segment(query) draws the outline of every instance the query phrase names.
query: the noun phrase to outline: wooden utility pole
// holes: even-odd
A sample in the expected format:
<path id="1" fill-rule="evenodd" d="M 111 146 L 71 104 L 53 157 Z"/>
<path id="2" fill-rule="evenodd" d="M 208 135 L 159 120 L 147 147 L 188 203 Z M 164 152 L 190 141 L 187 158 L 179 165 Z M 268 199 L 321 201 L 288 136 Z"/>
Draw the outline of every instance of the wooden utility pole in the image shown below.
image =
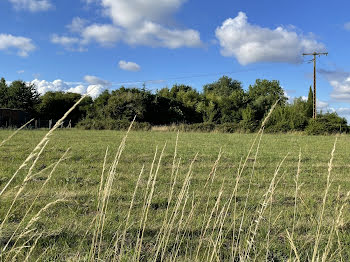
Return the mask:
<path id="1" fill-rule="evenodd" d="M 314 81 L 313 98 L 313 119 L 316 119 L 317 114 L 316 107 L 316 60 L 317 56 L 326 55 L 328 55 L 328 52 L 321 53 L 315 52 L 313 53 L 303 53 L 303 56 L 309 55 L 313 55 L 314 57 L 312 61 L 313 61 L 314 65 Z"/>

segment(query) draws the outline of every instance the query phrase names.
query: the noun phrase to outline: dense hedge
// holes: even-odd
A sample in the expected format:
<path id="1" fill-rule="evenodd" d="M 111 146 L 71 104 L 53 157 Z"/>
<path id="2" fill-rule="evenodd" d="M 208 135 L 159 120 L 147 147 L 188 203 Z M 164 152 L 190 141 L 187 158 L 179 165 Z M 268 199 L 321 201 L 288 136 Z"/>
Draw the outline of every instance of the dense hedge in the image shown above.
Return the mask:
<path id="1" fill-rule="evenodd" d="M 136 116 L 135 130 L 150 130 L 152 126 L 168 126 L 168 129 L 176 129 L 184 131 L 209 132 L 254 132 L 259 129 L 263 120 L 273 105 L 278 102 L 265 127 L 266 132 L 272 133 L 281 132 L 306 131 L 307 134 L 323 134 L 349 131 L 346 120 L 333 113 L 319 114 L 317 120 L 311 120 L 313 107 L 313 95 L 311 87 L 309 90 L 308 99 L 296 98 L 292 103 L 288 103 L 284 91 L 277 80 L 258 79 L 245 90 L 239 81 L 223 76 L 217 81 L 203 86 L 203 91 L 201 92 L 189 86 L 176 84 L 171 88 L 166 87 L 152 92 L 145 89 L 121 87 L 112 91 L 105 90 L 96 98 L 86 97 L 70 114 L 68 118 L 70 125 L 85 129 L 103 129 L 124 130 L 128 128 L 131 121 Z M 0 81 L 0 108 L 20 109 L 39 119 L 38 123 L 49 123 L 49 120 L 56 121 L 81 98 L 80 94 L 60 92 L 48 92 L 43 95 L 39 95 L 34 85 L 21 81 L 13 81 L 9 86 L 3 77 Z M 0 117 L 0 127 L 9 121 Z"/>

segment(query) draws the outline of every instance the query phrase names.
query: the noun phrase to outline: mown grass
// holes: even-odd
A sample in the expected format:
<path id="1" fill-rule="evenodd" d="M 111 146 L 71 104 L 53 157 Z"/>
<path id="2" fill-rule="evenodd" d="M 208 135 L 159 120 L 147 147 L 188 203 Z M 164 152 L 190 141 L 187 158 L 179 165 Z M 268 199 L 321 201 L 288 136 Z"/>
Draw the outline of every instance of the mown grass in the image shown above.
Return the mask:
<path id="1" fill-rule="evenodd" d="M 1 260 L 11 259 L 24 260 L 30 251 L 29 261 L 89 261 L 133 260 L 154 261 L 233 261 L 263 261 L 308 260 L 345 261 L 350 260 L 350 226 L 347 193 L 350 189 L 350 137 L 345 135 L 339 136 L 331 166 L 329 164 L 335 140 L 335 136 L 308 136 L 288 134 L 273 135 L 265 134 L 254 143 L 251 154 L 246 156 L 258 134 L 180 133 L 177 142 L 177 132 L 130 132 L 116 168 L 114 180 L 110 182 L 110 193 L 107 187 L 110 169 L 125 132 L 113 131 L 85 131 L 72 129 L 55 131 L 33 168 L 33 177 L 27 181 L 0 233 Z M 0 148 L 0 189 L 2 189 L 33 149 L 47 132 L 47 130 L 22 130 Z M 0 218 L 2 223 L 30 167 L 29 163 L 18 175 L 0 198 Z M 46 205 L 58 200 L 62 200 L 43 211 L 38 219 L 27 228 L 29 221 Z M 49 180 L 50 165 L 58 161 L 69 147 L 67 157 L 60 162 Z M 103 191 L 109 196 L 106 209 L 96 209 L 101 202 Z M 0 130 L 0 142 L 12 133 L 8 130 Z M 300 151 L 301 157 L 297 193 L 295 181 L 297 173 Z M 99 199 L 99 189 L 105 160 L 106 166 Z M 22 218 L 33 202 L 33 208 L 22 222 Z M 12 234 L 21 222 L 22 227 L 11 240 Z M 95 221 L 104 216 L 103 227 Z M 329 191 L 324 197 L 329 174 Z M 28 234 L 20 235 L 22 229 L 31 230 Z M 104 161 L 107 146 L 108 154 Z M 40 191 L 46 181 L 46 186 Z M 169 204 L 169 194 L 172 198 Z M 324 212 L 321 217 L 324 202 Z"/>

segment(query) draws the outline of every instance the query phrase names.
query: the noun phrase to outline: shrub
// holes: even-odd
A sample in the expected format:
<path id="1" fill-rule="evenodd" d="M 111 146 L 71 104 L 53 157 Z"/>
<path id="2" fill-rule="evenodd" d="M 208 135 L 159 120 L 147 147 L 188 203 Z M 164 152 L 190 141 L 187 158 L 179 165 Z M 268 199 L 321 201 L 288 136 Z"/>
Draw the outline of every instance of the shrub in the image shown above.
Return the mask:
<path id="1" fill-rule="evenodd" d="M 231 133 L 238 132 L 240 130 L 239 125 L 240 124 L 234 123 L 225 123 L 223 124 L 217 125 L 215 129 L 216 131 L 224 133 Z"/>
<path id="2" fill-rule="evenodd" d="M 130 125 L 130 121 L 126 120 L 115 120 L 108 118 L 106 119 L 85 119 L 79 122 L 77 126 L 79 128 L 87 130 L 93 129 L 100 130 L 126 130 L 128 129 Z M 143 122 L 134 122 L 132 130 L 141 130 L 146 131 L 151 130 L 151 126 L 149 123 Z"/>
<path id="3" fill-rule="evenodd" d="M 318 118 L 316 119 L 310 119 L 308 125 L 305 130 L 307 134 L 312 135 L 332 134 L 337 133 L 346 133 L 349 131 L 349 127 L 347 125 L 347 121 L 343 118 L 339 117 L 336 113 L 326 113 L 326 114 L 318 116 Z"/>

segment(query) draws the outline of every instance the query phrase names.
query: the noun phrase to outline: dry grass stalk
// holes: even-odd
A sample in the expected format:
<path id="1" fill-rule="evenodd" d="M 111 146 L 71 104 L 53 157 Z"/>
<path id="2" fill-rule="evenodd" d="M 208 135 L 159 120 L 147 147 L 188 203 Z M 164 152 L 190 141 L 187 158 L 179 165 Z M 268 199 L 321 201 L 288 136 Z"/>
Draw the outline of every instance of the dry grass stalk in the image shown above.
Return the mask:
<path id="1" fill-rule="evenodd" d="M 132 198 L 126 220 L 125 225 L 124 231 L 123 232 L 122 237 L 119 254 L 119 260 L 121 260 L 123 256 L 124 252 L 124 246 L 127 230 L 129 224 L 129 220 L 131 215 L 131 213 L 136 196 L 137 190 L 141 180 L 142 175 L 144 170 L 144 165 L 141 170 L 138 178 L 136 184 Z M 117 249 L 116 251 L 117 245 L 117 240 L 114 245 L 115 249 L 114 254 L 114 259 L 112 260 L 116 260 L 117 259 L 116 254 L 117 256 Z"/>
<path id="2" fill-rule="evenodd" d="M 326 202 L 328 194 L 331 184 L 332 183 L 330 178 L 333 165 L 334 154 L 336 147 L 337 140 L 338 138 L 336 137 L 332 151 L 330 160 L 328 164 L 328 169 L 327 182 L 325 191 L 323 199 L 322 204 L 320 215 L 319 217 L 317 229 L 315 238 L 315 242 L 313 251 L 312 260 L 310 261 L 314 262 L 318 253 L 318 248 L 320 239 L 320 235 L 321 227 L 323 223 L 323 217 L 326 204 Z"/>
<path id="3" fill-rule="evenodd" d="M 171 261 L 176 261 L 177 256 L 179 252 L 181 245 L 183 242 L 187 232 L 187 230 L 190 224 L 190 222 L 192 219 L 195 209 L 194 199 L 194 195 L 193 194 L 191 209 L 186 220 L 184 224 L 184 229 L 181 238 L 180 237 L 180 230 L 178 230 L 179 238 L 176 239 L 178 240 L 174 242 L 176 243 L 174 246 L 172 250 L 172 254 L 173 254 L 175 249 L 176 249 L 175 253 L 170 260 Z"/>
<path id="4" fill-rule="evenodd" d="M 207 189 L 208 185 L 209 185 L 207 192 L 208 192 L 206 196 L 207 198 L 206 202 L 206 206 L 203 217 L 203 223 L 201 229 L 201 234 L 202 236 L 205 229 L 209 206 L 211 194 L 212 194 L 212 186 L 216 176 L 216 173 L 218 165 L 222 156 L 222 148 L 220 148 L 220 150 L 218 154 L 218 156 L 212 167 L 211 172 L 210 172 L 206 181 L 206 184 L 204 185 L 204 189 Z M 205 197 L 205 195 L 203 195 L 203 200 Z M 210 180 L 210 185 L 209 183 Z"/>
<path id="5" fill-rule="evenodd" d="M 58 120 L 52 129 L 50 129 L 42 139 L 32 151 L 20 166 L 6 184 L 2 190 L 1 189 L 0 196 L 1 196 L 12 182 L 19 172 L 21 170 L 28 164 L 31 159 L 35 157 L 42 148 L 47 142 L 52 134 L 63 122 L 67 117 L 78 105 L 86 96 L 87 95 L 84 95 L 64 114 L 62 118 Z"/>
<path id="6" fill-rule="evenodd" d="M 177 133 L 175 145 L 174 152 L 172 167 L 170 179 L 170 186 L 168 198 L 166 212 L 163 221 L 162 227 L 161 227 L 159 232 L 157 235 L 156 243 L 159 243 L 160 239 L 168 221 L 168 217 L 170 204 L 172 200 L 175 186 L 176 185 L 177 177 L 179 171 L 180 163 L 182 161 L 178 161 L 177 165 L 176 163 L 177 157 L 177 150 L 179 134 L 179 130 Z"/>
<path id="7" fill-rule="evenodd" d="M 349 198 L 350 198 L 350 190 L 346 195 L 340 208 L 339 207 L 337 204 L 336 211 L 336 216 L 334 220 L 333 224 L 331 228 L 331 233 L 330 231 L 328 241 L 322 256 L 322 262 L 328 261 L 328 257 L 330 250 L 331 250 L 333 241 L 334 233 L 338 231 L 338 229 L 341 225 L 341 220 L 343 215 L 343 211 L 346 206 L 347 206 Z M 339 203 L 340 199 L 340 194 L 338 189 L 338 199 L 337 203 Z M 339 249 L 340 255 L 341 258 L 341 249 Z"/>
<path id="8" fill-rule="evenodd" d="M 33 162 L 27 174 L 24 178 L 22 183 L 15 196 L 10 206 L 7 211 L 7 212 L 0 225 L 0 236 L 5 223 L 7 220 L 19 196 L 23 191 L 28 182 L 32 177 L 32 173 L 33 169 L 36 164 L 42 153 L 49 141 L 46 141 L 42 148 L 41 148 L 39 152 L 36 156 L 36 158 Z M 6 248 L 7 244 L 5 247 Z"/>
<path id="9" fill-rule="evenodd" d="M 40 235 L 35 239 L 34 243 L 31 247 L 24 261 L 25 262 L 29 261 L 30 256 L 35 248 L 39 239 L 41 238 L 42 234 L 38 234 Z"/>
<path id="10" fill-rule="evenodd" d="M 191 163 L 188 171 L 182 186 L 176 200 L 174 207 L 170 216 L 169 221 L 165 226 L 161 228 L 161 235 L 162 233 L 160 240 L 157 244 L 156 242 L 157 249 L 154 256 L 154 261 L 156 261 L 158 257 L 160 250 L 162 250 L 161 255 L 161 260 L 163 260 L 170 236 L 174 227 L 175 222 L 183 201 L 186 195 L 187 193 L 188 195 L 189 184 L 192 177 L 192 171 L 193 165 L 197 158 L 198 154 L 199 153 L 197 153 Z"/>
<path id="11" fill-rule="evenodd" d="M 174 226 L 179 210 L 184 199 L 186 200 L 187 194 L 188 196 L 190 182 L 192 178 L 193 174 L 192 173 L 193 165 L 196 160 L 198 156 L 198 153 L 197 153 L 191 163 L 186 177 L 182 187 L 179 194 L 172 213 L 168 224 L 165 229 L 165 241 L 161 242 L 163 245 L 161 260 L 163 260 L 165 256 L 166 249 L 168 245 L 169 240 L 174 227 Z M 185 207 L 186 203 L 187 202 L 184 202 L 183 207 Z"/>
<path id="12" fill-rule="evenodd" d="M 209 228 L 214 212 L 219 208 L 219 205 L 223 191 L 222 192 L 222 187 L 218 194 L 217 199 L 214 205 L 214 206 L 211 211 L 209 216 L 206 221 L 206 225 L 201 233 L 200 237 L 199 238 L 199 243 L 196 250 L 196 255 L 194 260 L 197 261 L 198 259 L 199 254 L 203 241 L 203 240 L 205 237 L 206 233 Z"/>
<path id="13" fill-rule="evenodd" d="M 17 226 L 15 230 L 12 235 L 3 249 L 4 252 L 14 237 L 17 232 L 20 228 L 24 222 L 26 218 L 34 206 L 37 200 L 40 196 L 43 190 L 49 181 L 50 181 L 53 174 L 57 167 L 63 160 L 68 153 L 70 149 L 67 149 L 66 151 L 61 157 L 55 164 L 53 168 L 45 181 L 41 187 L 37 192 L 31 204 L 28 209 L 27 209 L 25 214 L 22 218 L 20 222 Z M 29 177 L 28 181 L 30 179 Z M 15 246 L 16 242 L 14 245 Z"/>
<path id="14" fill-rule="evenodd" d="M 295 227 L 296 221 L 297 205 L 298 191 L 300 190 L 299 179 L 300 172 L 301 168 L 301 149 L 300 147 L 299 153 L 298 164 L 296 176 L 294 182 L 295 180 L 295 188 L 294 203 L 293 218 L 291 235 L 290 236 L 291 240 L 293 240 Z M 291 260 L 292 248 L 292 246 L 291 246 L 289 258 L 289 260 Z"/>
<path id="15" fill-rule="evenodd" d="M 58 199 L 54 201 L 49 203 L 39 210 L 39 211 L 36 215 L 32 217 L 22 232 L 18 237 L 15 243 L 9 252 L 6 258 L 5 257 L 5 261 L 8 261 L 9 257 L 16 245 L 19 240 L 22 239 L 34 231 L 31 228 L 35 222 L 37 222 L 41 217 L 42 213 L 43 213 L 51 207 L 61 202 L 66 201 L 65 199 Z M 20 251 L 24 248 L 25 248 L 24 243 L 20 248 L 16 250 L 15 254 L 13 259 L 17 257 Z M 30 237 L 32 238 L 35 236 L 33 235 Z"/>
<path id="16" fill-rule="evenodd" d="M 32 119 L 19 128 L 14 132 L 7 138 L 0 143 L 0 147 L 4 145 L 7 142 L 21 130 L 31 123 L 33 120 L 34 122 L 34 118 Z"/>
<path id="17" fill-rule="evenodd" d="M 243 209 L 243 213 L 241 218 L 240 225 L 238 230 L 237 239 L 233 254 L 233 260 L 236 256 L 236 253 L 238 249 L 242 230 L 245 219 L 245 216 L 247 208 L 248 201 L 250 194 L 251 187 L 253 176 L 255 172 L 255 168 L 259 151 L 262 138 L 264 131 L 264 127 L 263 127 L 258 131 L 261 132 L 257 134 L 255 139 L 254 142 L 253 142 L 244 162 L 242 168 L 239 173 L 239 178 L 241 177 L 246 166 L 247 162 L 248 159 L 255 144 L 257 139 L 259 138 L 257 145 L 256 151 L 255 152 L 253 164 L 251 172 L 249 179 L 247 192 L 246 195 Z M 235 234 L 235 231 L 233 231 L 233 234 Z M 235 235 L 233 236 L 233 240 L 234 242 L 234 237 Z M 238 187 L 236 190 L 237 191 Z"/>
<path id="18" fill-rule="evenodd" d="M 152 183 L 150 188 L 150 192 L 148 195 L 145 210 L 144 208 L 144 212 L 142 216 L 142 229 L 140 230 L 141 234 L 140 238 L 138 242 L 138 246 L 136 246 L 137 249 L 136 254 L 136 261 L 139 261 L 140 259 L 142 245 L 144 233 L 148 216 L 149 210 L 153 196 L 155 185 L 157 177 L 160 167 L 161 162 L 163 157 L 166 146 L 166 143 L 163 148 L 159 158 L 157 167 L 153 177 L 152 178 Z"/>
<path id="19" fill-rule="evenodd" d="M 113 182 L 115 178 L 116 174 L 116 170 L 125 147 L 127 138 L 135 120 L 136 116 L 135 116 L 128 129 L 119 146 L 111 166 L 109 170 L 109 173 L 105 180 L 105 182 L 103 186 L 100 185 L 99 190 L 98 209 L 95 229 L 92 242 L 89 256 L 89 260 L 92 261 L 94 260 L 96 255 L 96 250 L 98 259 L 99 259 L 101 251 L 101 247 L 103 236 L 103 232 L 109 200 L 112 188 Z M 107 156 L 108 152 L 106 149 L 106 153 L 104 161 L 104 167 L 106 163 Z M 103 182 L 103 176 L 100 181 Z M 103 167 L 103 172 L 105 169 Z"/>
<path id="20" fill-rule="evenodd" d="M 264 195 L 264 199 L 262 203 L 260 208 L 257 213 L 257 217 L 253 222 L 248 233 L 247 238 L 247 245 L 246 249 L 244 253 L 244 260 L 249 260 L 250 252 L 255 242 L 255 237 L 258 231 L 260 223 L 263 218 L 263 215 L 268 205 L 271 203 L 273 195 L 278 183 L 278 180 L 276 183 L 276 178 L 282 165 L 287 157 L 288 157 L 289 153 L 283 158 L 283 159 L 277 167 L 272 179 L 270 185 L 268 189 Z M 254 222 L 255 226 L 252 226 Z"/>
<path id="21" fill-rule="evenodd" d="M 299 256 L 296 248 L 292 238 L 287 229 L 286 231 L 288 240 L 289 240 L 292 250 L 293 250 L 296 257 L 296 260 L 299 262 L 300 262 L 300 258 Z M 292 261 L 291 259 L 288 261 Z"/>

